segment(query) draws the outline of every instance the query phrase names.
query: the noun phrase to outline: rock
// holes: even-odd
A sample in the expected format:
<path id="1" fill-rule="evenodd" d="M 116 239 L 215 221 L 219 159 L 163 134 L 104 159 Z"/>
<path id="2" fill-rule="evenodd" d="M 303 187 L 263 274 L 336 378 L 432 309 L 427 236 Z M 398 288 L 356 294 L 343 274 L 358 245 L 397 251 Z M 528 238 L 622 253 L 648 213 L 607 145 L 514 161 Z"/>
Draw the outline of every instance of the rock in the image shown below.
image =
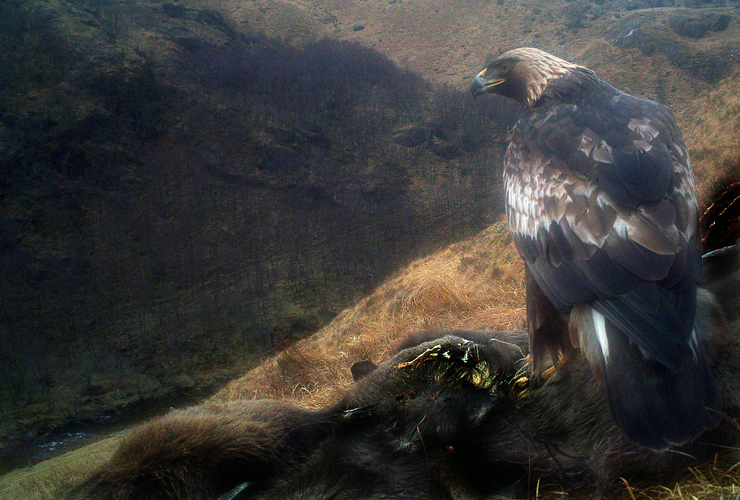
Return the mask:
<path id="1" fill-rule="evenodd" d="M 673 13 L 669 15 L 668 21 L 673 31 L 682 36 L 693 38 L 701 38 L 710 29 L 710 24 L 704 20 Z"/>
<path id="2" fill-rule="evenodd" d="M 196 383 L 194 379 L 190 376 L 186 374 L 180 374 L 175 376 L 170 380 L 168 385 L 170 385 L 182 391 L 186 391 L 194 389 L 196 387 Z"/>
<path id="3" fill-rule="evenodd" d="M 614 30 L 610 33 L 610 37 L 614 45 L 625 49 L 632 48 L 638 48 L 644 55 L 649 56 L 653 54 L 656 49 L 656 44 L 654 39 L 645 33 L 642 29 L 642 24 L 653 19 L 654 15 L 643 15 L 620 22 Z"/>
<path id="4" fill-rule="evenodd" d="M 228 35 L 233 38 L 243 38 L 242 34 L 236 32 L 229 24 L 221 13 L 215 10 L 203 9 L 193 9 L 172 3 L 165 3 L 161 5 L 161 10 L 171 18 L 192 21 L 210 26 Z"/>
<path id="5" fill-rule="evenodd" d="M 625 19 L 617 24 L 615 28 L 607 35 L 614 45 L 626 49 L 637 48 L 644 54 L 648 56 L 656 52 L 664 54 L 670 63 L 697 78 L 710 83 L 716 82 L 729 75 L 730 71 L 730 64 L 721 57 L 709 53 L 699 52 L 687 53 L 687 48 L 667 39 L 656 38 L 648 34 L 642 29 L 643 23 L 654 20 L 655 16 L 651 13 Z M 697 19 L 673 15 L 669 18 L 677 17 L 693 21 Z M 709 28 L 709 22 L 704 22 L 706 32 Z M 674 23 L 678 22 L 674 18 Z"/>
<path id="6" fill-rule="evenodd" d="M 59 13 L 47 6 L 43 5 L 38 6 L 34 7 L 34 12 L 36 16 L 39 21 L 50 22 L 56 21 L 59 17 Z"/>
<path id="7" fill-rule="evenodd" d="M 103 375 L 97 374 L 93 374 L 89 379 L 85 394 L 93 397 L 100 396 L 113 390 L 114 384 L 111 379 Z"/>
<path id="8" fill-rule="evenodd" d="M 393 142 L 402 146 L 412 148 L 420 146 L 428 142 L 430 138 L 431 131 L 427 128 L 416 125 L 413 125 L 392 131 Z"/>
<path id="9" fill-rule="evenodd" d="M 290 129 L 281 127 L 266 127 L 276 142 L 284 146 L 289 146 L 297 142 L 298 139 L 298 135 L 295 130 Z"/>
<path id="10" fill-rule="evenodd" d="M 195 37 L 177 37 L 172 40 L 180 47 L 187 52 L 194 52 L 208 48 L 210 44 L 207 40 L 202 39 Z"/>
<path id="11" fill-rule="evenodd" d="M 459 148 L 455 144 L 449 143 L 442 141 L 435 141 L 432 145 L 432 153 L 441 158 L 450 160 L 458 157 L 462 154 Z"/>
<path id="12" fill-rule="evenodd" d="M 634 28 L 623 35 L 613 40 L 614 44 L 622 48 L 637 48 L 646 56 L 651 56 L 655 51 L 656 45 L 652 38 L 644 33 L 640 28 Z"/>
<path id="13" fill-rule="evenodd" d="M 727 14 L 722 14 L 714 12 L 706 12 L 702 14 L 702 18 L 709 24 L 709 29 L 716 32 L 725 30 L 728 27 L 731 20 L 731 16 Z"/>
<path id="14" fill-rule="evenodd" d="M 153 378 L 142 374 L 134 376 L 134 385 L 138 394 L 141 399 L 149 398 L 155 396 L 161 390 L 162 386 L 158 381 Z"/>
<path id="15" fill-rule="evenodd" d="M 564 16 L 564 21 L 565 27 L 575 32 L 578 28 L 582 28 L 586 27 L 583 20 L 586 20 L 586 10 L 579 5 L 573 5 L 568 7 L 565 11 Z"/>
<path id="16" fill-rule="evenodd" d="M 128 400 L 133 397 L 133 392 L 127 388 L 119 388 L 115 390 L 114 399 L 115 402 L 124 402 Z"/>
<path id="17" fill-rule="evenodd" d="M 161 5 L 162 11 L 167 15 L 173 18 L 184 18 L 186 15 L 188 10 L 185 6 L 178 5 L 171 3 L 165 3 Z"/>
<path id="18" fill-rule="evenodd" d="M 307 143 L 318 147 L 324 149 L 331 149 L 332 144 L 330 138 L 322 132 L 304 131 L 302 139 Z"/>
<path id="19" fill-rule="evenodd" d="M 688 72 L 693 76 L 709 83 L 714 83 L 729 75 L 729 63 L 720 57 L 707 53 L 700 52 L 695 54 L 688 54 L 682 51 L 674 45 L 669 43 L 662 43 L 658 49 L 665 54 L 668 60 L 674 65 Z"/>
<path id="20" fill-rule="evenodd" d="M 663 0 L 624 0 L 616 3 L 615 7 L 622 6 L 625 10 L 630 11 L 641 9 L 655 8 L 675 5 L 671 2 L 667 2 Z"/>
<path id="21" fill-rule="evenodd" d="M 364 24 L 358 22 L 353 25 L 352 28 L 353 31 L 360 31 L 364 29 L 365 28 Z"/>

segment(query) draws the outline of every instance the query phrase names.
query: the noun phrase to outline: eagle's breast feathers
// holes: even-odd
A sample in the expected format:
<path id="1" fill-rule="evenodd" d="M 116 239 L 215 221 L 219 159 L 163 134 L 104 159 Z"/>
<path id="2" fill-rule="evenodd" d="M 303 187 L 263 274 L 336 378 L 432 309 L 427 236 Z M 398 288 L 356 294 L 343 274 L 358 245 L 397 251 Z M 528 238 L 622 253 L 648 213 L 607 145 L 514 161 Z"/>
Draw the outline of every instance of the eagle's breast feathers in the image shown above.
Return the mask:
<path id="1" fill-rule="evenodd" d="M 615 105 L 632 100 L 627 109 L 640 111 L 641 115 L 600 117 L 597 109 L 582 110 L 578 102 L 536 107 L 514 127 L 504 161 L 504 181 L 508 222 L 523 256 L 528 263 L 543 259 L 556 268 L 564 259 L 585 265 L 599 249 L 629 272 L 643 280 L 658 281 L 667 277 L 678 256 L 697 241 L 697 208 L 688 156 L 679 132 L 664 121 L 667 111 L 648 101 L 638 100 L 619 93 L 609 98 Z M 592 296 L 621 294 L 626 290 L 594 290 Z M 568 309 L 575 303 L 559 303 L 558 308 Z M 594 297 L 578 297 L 576 303 Z"/>

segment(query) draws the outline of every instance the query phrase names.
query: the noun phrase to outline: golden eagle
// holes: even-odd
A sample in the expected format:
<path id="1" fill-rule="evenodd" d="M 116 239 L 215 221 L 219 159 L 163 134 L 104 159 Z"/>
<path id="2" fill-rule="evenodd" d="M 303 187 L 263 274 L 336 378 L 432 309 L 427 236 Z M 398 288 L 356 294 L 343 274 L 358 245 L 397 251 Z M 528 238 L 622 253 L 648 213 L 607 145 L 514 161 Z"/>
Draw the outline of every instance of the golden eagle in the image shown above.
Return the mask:
<path id="1" fill-rule="evenodd" d="M 502 54 L 475 77 L 471 89 L 474 96 L 490 92 L 514 99 L 523 105 L 523 113 L 512 131 L 503 164 L 506 210 L 513 239 L 527 267 L 527 313 L 533 368 L 538 375 L 580 352 L 596 375 L 604 381 L 611 412 L 616 423 L 630 438 L 655 450 L 682 444 L 719 422 L 716 389 L 695 329 L 697 285 L 702 274 L 697 204 L 688 154 L 677 123 L 666 106 L 624 93 L 598 78 L 593 71 L 533 48 L 519 48 Z"/>

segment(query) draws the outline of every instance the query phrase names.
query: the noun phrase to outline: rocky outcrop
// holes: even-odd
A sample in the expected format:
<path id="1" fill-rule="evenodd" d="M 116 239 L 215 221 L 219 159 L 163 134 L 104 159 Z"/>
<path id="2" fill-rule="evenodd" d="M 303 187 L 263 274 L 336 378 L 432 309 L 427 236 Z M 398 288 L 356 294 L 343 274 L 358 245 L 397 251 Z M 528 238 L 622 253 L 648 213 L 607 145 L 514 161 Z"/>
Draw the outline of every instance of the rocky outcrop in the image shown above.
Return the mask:
<path id="1" fill-rule="evenodd" d="M 674 32 L 683 37 L 696 38 L 702 38 L 710 28 L 710 24 L 703 19 L 679 14 L 673 13 L 668 16 L 668 23 Z"/>
<path id="2" fill-rule="evenodd" d="M 617 24 L 607 36 L 614 45 L 626 49 L 636 48 L 648 57 L 656 53 L 664 55 L 672 64 L 700 80 L 710 83 L 714 83 L 730 75 L 730 64 L 720 55 L 693 49 L 689 43 L 661 35 L 662 31 L 655 28 L 655 24 L 663 21 L 654 13 L 643 13 L 626 18 Z M 679 36 L 690 39 L 702 38 L 709 30 L 725 29 L 731 20 L 731 16 L 724 14 L 713 16 L 705 15 L 701 17 L 675 13 L 671 13 L 668 17 L 667 22 Z"/>

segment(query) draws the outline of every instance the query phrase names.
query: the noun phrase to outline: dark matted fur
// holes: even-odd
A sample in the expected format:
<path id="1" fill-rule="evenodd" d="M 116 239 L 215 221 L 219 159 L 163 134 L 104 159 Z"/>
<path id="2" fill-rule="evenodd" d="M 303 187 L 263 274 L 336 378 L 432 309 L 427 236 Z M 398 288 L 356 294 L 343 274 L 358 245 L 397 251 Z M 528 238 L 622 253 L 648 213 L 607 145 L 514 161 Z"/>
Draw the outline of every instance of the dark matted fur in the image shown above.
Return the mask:
<path id="1" fill-rule="evenodd" d="M 306 461 L 308 453 L 318 447 L 330 432 L 332 421 L 331 411 L 307 411 L 278 400 L 262 400 L 225 403 L 209 403 L 183 410 L 176 410 L 136 429 L 126 436 L 110 460 L 70 494 L 69 498 L 82 499 L 148 499 L 152 500 L 197 499 L 212 499 L 245 482 L 257 485 L 268 483 L 298 461 Z"/>
<path id="2" fill-rule="evenodd" d="M 523 493 L 528 481 L 543 477 L 572 487 L 590 485 L 605 489 L 617 477 L 651 476 L 674 471 L 740 442 L 736 420 L 740 406 L 740 246 L 704 256 L 705 288 L 699 295 L 699 329 L 721 394 L 724 417 L 718 427 L 677 450 L 655 452 L 631 442 L 612 422 L 602 386 L 579 359 L 565 365 L 544 383 L 528 379 L 525 360 L 528 342 L 526 332 L 432 331 L 416 333 L 400 344 L 399 353 L 376 368 L 364 365 L 359 379 L 338 404 L 312 413 L 277 401 L 253 401 L 219 405 L 211 404 L 173 413 L 143 426 L 127 437 L 111 460 L 74 491 L 70 498 L 106 500 L 162 499 L 285 499 L 331 498 L 336 499 L 415 499 L 480 498 L 504 492 Z"/>

